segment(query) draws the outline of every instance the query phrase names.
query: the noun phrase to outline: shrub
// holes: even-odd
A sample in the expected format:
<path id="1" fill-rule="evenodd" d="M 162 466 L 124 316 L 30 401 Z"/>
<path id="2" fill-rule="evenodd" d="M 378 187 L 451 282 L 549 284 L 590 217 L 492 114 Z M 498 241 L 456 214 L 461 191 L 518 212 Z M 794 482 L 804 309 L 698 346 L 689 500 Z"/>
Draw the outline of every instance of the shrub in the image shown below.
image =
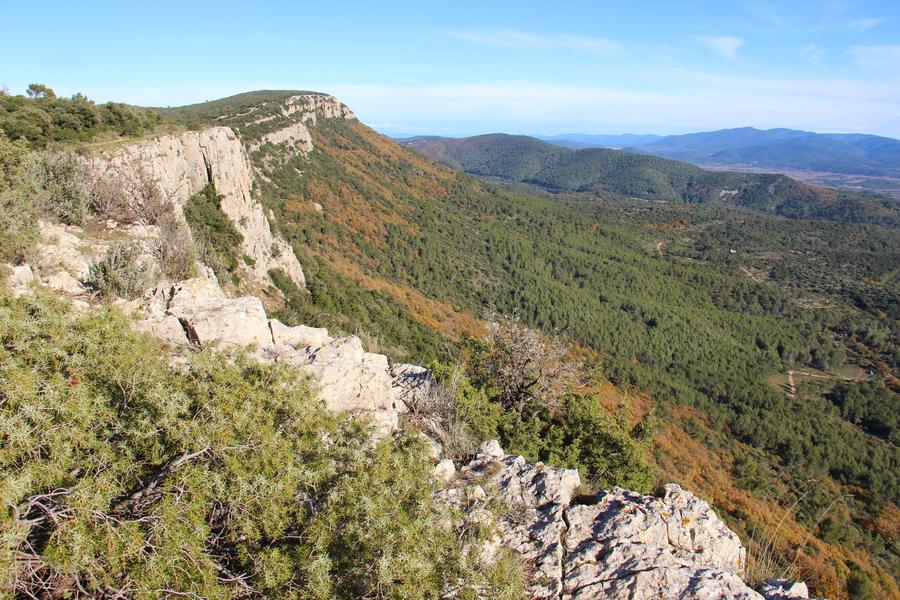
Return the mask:
<path id="1" fill-rule="evenodd" d="M 567 393 L 552 402 L 553 410 L 546 406 L 535 407 L 520 420 L 515 413 L 507 410 L 491 388 L 476 385 L 455 367 L 435 363 L 434 370 L 436 380 L 451 387 L 455 394 L 455 412 L 473 438 L 479 441 L 494 438 L 499 440 L 507 452 L 522 455 L 532 461 L 543 461 L 552 465 L 578 469 L 585 481 L 594 486 L 609 487 L 617 485 L 645 492 L 651 491 L 655 473 L 644 458 L 644 441 L 649 440 L 649 435 L 638 440 L 591 395 Z"/>
<path id="2" fill-rule="evenodd" d="M 184 214 L 196 242 L 200 259 L 214 270 L 220 281 L 227 281 L 226 275 L 235 272 L 239 265 L 239 247 L 244 239 L 221 209 L 221 196 L 217 194 L 213 185 L 209 184 L 202 191 L 188 199 L 184 207 Z"/>
<path id="3" fill-rule="evenodd" d="M 90 266 L 89 275 L 89 284 L 105 298 L 121 297 L 131 299 L 138 297 L 149 285 L 149 271 L 142 259 L 140 247 L 135 244 L 118 244 L 109 249 L 105 257 Z"/>
<path id="4" fill-rule="evenodd" d="M 71 225 L 83 225 L 90 216 L 91 201 L 90 192 L 87 182 L 87 170 L 83 161 L 73 153 L 35 153 L 27 163 L 19 183 L 22 193 L 28 194 L 49 218 Z"/>
<path id="5" fill-rule="evenodd" d="M 206 350 L 190 356 L 186 365 L 173 372 L 155 339 L 130 331 L 126 318 L 110 308 L 76 318 L 59 300 L 41 291 L 16 301 L 0 295 L 0 473 L 0 503 L 0 595 L 31 597 L 193 597 L 350 598 L 369 597 L 434 598 L 463 581 L 458 597 L 471 598 L 475 585 L 497 598 L 516 599 L 518 577 L 508 562 L 489 567 L 474 564 L 461 548 L 472 539 L 458 539 L 450 524 L 454 515 L 434 502 L 429 466 L 422 443 L 408 435 L 381 441 L 373 450 L 361 424 L 326 412 L 301 374 L 285 365 L 264 365 L 243 354 L 222 355 Z"/>
<path id="6" fill-rule="evenodd" d="M 23 141 L 11 141 L 0 132 L 0 259 L 12 262 L 20 262 L 26 260 L 38 237 L 37 220 L 42 211 L 42 197 L 30 194 L 23 181 L 27 166 L 33 162 L 34 158 Z"/>
<path id="7" fill-rule="evenodd" d="M 119 176 L 124 192 L 127 206 L 136 220 L 145 224 L 158 225 L 168 216 L 172 214 L 175 205 L 169 194 L 162 188 L 157 179 L 147 172 L 143 166 L 139 163 L 125 169 Z"/>
<path id="8" fill-rule="evenodd" d="M 159 236 L 155 243 L 153 251 L 156 258 L 159 261 L 163 276 L 174 281 L 190 278 L 194 275 L 197 256 L 190 233 L 185 224 L 177 219 L 173 213 L 163 217 L 159 224 Z"/>
<path id="9" fill-rule="evenodd" d="M 150 130 L 160 122 L 158 115 L 155 111 L 110 102 L 99 106 L 81 94 L 76 94 L 70 98 L 57 97 L 51 89 L 41 84 L 30 84 L 27 96 L 0 94 L 0 128 L 13 138 L 26 140 L 33 148 L 45 147 L 49 142 L 87 142 L 103 132 L 113 132 L 125 136 L 135 136 Z"/>
<path id="10" fill-rule="evenodd" d="M 30 152 L 26 143 L 22 140 L 9 140 L 0 129 L 0 193 L 10 189 L 21 176 L 28 157 Z"/>
<path id="11" fill-rule="evenodd" d="M 423 387 L 423 393 L 412 394 L 406 400 L 406 423 L 423 432 L 440 442 L 445 456 L 456 459 L 460 459 L 473 453 L 481 439 L 473 436 L 472 428 L 460 414 L 457 389 L 462 383 L 463 377 L 459 367 L 444 369 L 443 384 L 433 377 Z"/>
<path id="12" fill-rule="evenodd" d="M 515 413 L 517 422 L 521 422 L 528 412 L 541 408 L 553 408 L 565 389 L 576 382 L 577 369 L 574 362 L 567 358 L 568 348 L 560 339 L 547 336 L 541 332 L 525 327 L 517 319 L 488 316 L 488 337 L 476 345 L 470 372 L 477 381 L 490 388 L 496 400 L 506 409 Z"/>

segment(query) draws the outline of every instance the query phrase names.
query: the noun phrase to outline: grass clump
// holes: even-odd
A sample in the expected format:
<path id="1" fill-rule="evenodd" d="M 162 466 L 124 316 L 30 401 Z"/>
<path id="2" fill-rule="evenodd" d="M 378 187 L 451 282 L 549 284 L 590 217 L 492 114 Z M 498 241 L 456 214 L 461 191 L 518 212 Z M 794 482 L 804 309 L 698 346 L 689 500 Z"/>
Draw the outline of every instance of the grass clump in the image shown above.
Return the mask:
<path id="1" fill-rule="evenodd" d="M 89 275 L 89 282 L 92 288 L 106 298 L 113 298 L 117 297 L 132 299 L 138 297 L 149 286 L 151 273 L 142 259 L 140 247 L 135 243 L 117 244 L 109 249 L 104 257 L 90 266 Z"/>
<path id="2" fill-rule="evenodd" d="M 206 350 L 191 356 L 186 365 L 173 372 L 155 340 L 131 330 L 125 317 L 110 308 L 75 317 L 59 299 L 42 292 L 19 300 L 0 296 L 0 489 L 0 595 L 31 597 L 108 597 L 439 598 L 443 591 L 466 581 L 459 597 L 471 597 L 470 588 L 491 589 L 491 597 L 517 598 L 517 578 L 499 569 L 473 564 L 448 523 L 453 516 L 435 502 L 423 443 L 405 435 L 381 441 L 372 451 L 365 428 L 357 421 L 327 413 L 304 378 L 288 367 L 264 365 L 240 353 L 224 357 Z"/>

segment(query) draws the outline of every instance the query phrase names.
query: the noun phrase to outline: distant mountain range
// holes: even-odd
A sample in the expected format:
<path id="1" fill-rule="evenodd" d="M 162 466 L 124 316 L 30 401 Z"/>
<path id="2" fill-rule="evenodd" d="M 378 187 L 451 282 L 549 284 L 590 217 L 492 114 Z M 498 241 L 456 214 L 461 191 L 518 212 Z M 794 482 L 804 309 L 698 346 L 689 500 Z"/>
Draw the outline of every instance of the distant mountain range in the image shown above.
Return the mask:
<path id="1" fill-rule="evenodd" d="M 569 133 L 550 136 L 535 136 L 540 140 L 575 149 L 592 148 L 612 148 L 617 149 L 648 144 L 664 139 L 663 136 L 652 134 L 624 134 L 602 135 Z"/>
<path id="2" fill-rule="evenodd" d="M 554 193 L 576 193 L 583 192 L 656 201 L 698 203 L 724 203 L 793 218 L 817 218 L 878 223 L 899 223 L 899 209 L 890 200 L 871 198 L 860 194 L 826 189 L 805 184 L 783 175 L 706 170 L 687 163 L 643 154 L 603 148 L 571 149 L 526 136 L 490 134 L 459 139 L 441 138 L 417 138 L 402 140 L 404 144 L 434 160 L 475 175 L 536 187 Z"/>
<path id="3" fill-rule="evenodd" d="M 775 129 L 763 130 L 748 127 L 682 135 L 669 136 L 647 143 L 632 144 L 630 149 L 637 152 L 696 163 L 726 166 L 738 165 L 779 169 L 785 168 L 856 175 L 879 176 L 900 176 L 900 140 L 865 134 L 822 134 L 789 129 Z"/>
<path id="4" fill-rule="evenodd" d="M 900 198 L 900 140 L 867 134 L 824 134 L 783 128 L 763 130 L 746 127 L 708 132 L 666 136 L 626 134 L 616 135 L 564 134 L 534 138 L 570 149 L 609 148 L 673 159 L 711 168 L 747 172 L 773 172 L 785 174 L 805 182 L 837 188 L 871 192 Z M 400 140 L 405 143 L 417 141 L 452 139 L 432 136 Z"/>

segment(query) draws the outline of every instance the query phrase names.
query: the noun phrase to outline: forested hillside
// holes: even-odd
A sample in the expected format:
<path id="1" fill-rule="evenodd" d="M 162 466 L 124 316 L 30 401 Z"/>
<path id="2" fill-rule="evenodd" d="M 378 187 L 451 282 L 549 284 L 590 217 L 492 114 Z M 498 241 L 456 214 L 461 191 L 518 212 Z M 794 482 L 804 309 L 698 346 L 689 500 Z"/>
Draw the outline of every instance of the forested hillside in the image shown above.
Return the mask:
<path id="1" fill-rule="evenodd" d="M 820 190 L 782 178 L 708 173 L 680 163 L 607 151 L 573 152 L 517 137 L 512 155 L 496 152 L 493 144 L 478 145 L 461 168 L 567 192 L 550 197 L 524 196 L 435 165 L 353 120 L 321 118 L 310 128 L 312 149 L 306 153 L 259 140 L 293 123 L 279 104 L 293 92 L 267 92 L 164 112 L 166 118 L 231 125 L 240 133 L 261 176 L 258 193 L 272 211 L 273 223 L 293 244 L 308 275 L 310 294 L 285 288 L 284 318 L 361 330 L 389 354 L 421 360 L 458 360 L 466 335 L 476 331 L 486 308 L 517 315 L 528 324 L 568 335 L 596 373 L 596 386 L 616 385 L 615 402 L 626 402 L 621 419 L 638 418 L 654 406 L 662 428 L 650 455 L 666 477 L 689 482 L 711 496 L 747 536 L 785 524 L 790 533 L 776 543 L 785 568 L 801 568 L 824 595 L 846 597 L 850 578 L 861 579 L 888 596 L 897 595 L 900 448 L 896 445 L 897 361 L 897 231 L 894 227 L 807 221 L 804 216 L 894 223 L 896 214 L 880 201 Z M 462 159 L 442 145 L 447 162 Z"/>
<path id="2" fill-rule="evenodd" d="M 589 192 L 658 201 L 733 205 L 792 218 L 829 219 L 856 222 L 899 224 L 900 216 L 896 203 L 888 200 L 803 184 L 783 175 L 708 171 L 686 163 L 604 148 L 574 150 L 546 143 L 531 137 L 493 134 L 469 138 L 415 141 L 408 143 L 410 147 L 434 160 L 479 176 L 532 185 L 553 192 Z"/>

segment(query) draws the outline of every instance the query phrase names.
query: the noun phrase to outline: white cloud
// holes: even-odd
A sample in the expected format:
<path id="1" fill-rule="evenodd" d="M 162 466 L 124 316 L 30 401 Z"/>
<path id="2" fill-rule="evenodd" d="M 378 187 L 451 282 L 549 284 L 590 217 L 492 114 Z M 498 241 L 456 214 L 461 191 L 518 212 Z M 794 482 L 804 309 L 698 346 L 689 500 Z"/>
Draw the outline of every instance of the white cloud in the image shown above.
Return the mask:
<path id="1" fill-rule="evenodd" d="M 549 49 L 553 48 L 595 52 L 603 52 L 615 50 L 621 48 L 617 42 L 604 38 L 570 34 L 552 35 L 540 34 L 504 28 L 490 30 L 472 31 L 450 31 L 444 32 L 447 36 L 470 44 L 495 46 L 513 49 Z"/>
<path id="2" fill-rule="evenodd" d="M 821 48 L 815 43 L 810 43 L 800 49 L 801 56 L 811 63 L 818 65 L 821 64 L 825 54 L 825 50 Z"/>
<path id="3" fill-rule="evenodd" d="M 876 18 L 864 18 L 853 20 L 846 24 L 846 30 L 857 33 L 862 33 L 880 25 L 888 19 L 882 17 Z"/>
<path id="4" fill-rule="evenodd" d="M 868 45 L 864 46 L 855 46 L 851 48 L 851 55 L 855 61 L 859 66 L 868 68 L 898 70 L 900 67 L 900 45 Z"/>
<path id="5" fill-rule="evenodd" d="M 744 45 L 744 40 L 740 38 L 732 36 L 716 36 L 714 37 L 699 37 L 698 42 L 723 57 L 729 59 L 734 59 L 739 48 Z"/>

